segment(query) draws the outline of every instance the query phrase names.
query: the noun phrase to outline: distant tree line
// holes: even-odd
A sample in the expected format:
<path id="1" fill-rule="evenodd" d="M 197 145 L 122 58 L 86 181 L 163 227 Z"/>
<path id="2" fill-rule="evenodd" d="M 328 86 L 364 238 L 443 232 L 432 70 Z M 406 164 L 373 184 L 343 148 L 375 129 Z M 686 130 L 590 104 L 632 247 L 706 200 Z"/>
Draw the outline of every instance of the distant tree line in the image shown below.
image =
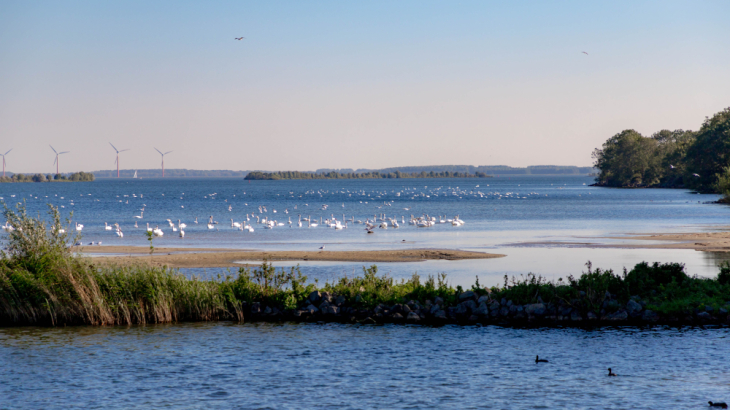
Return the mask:
<path id="1" fill-rule="evenodd" d="M 210 178 L 236 177 L 241 178 L 245 177 L 248 171 L 216 170 L 201 170 L 179 169 L 165 169 L 165 177 L 187 177 Z M 138 178 L 155 178 L 162 177 L 161 169 L 142 169 L 136 170 L 130 169 L 120 170 L 120 177 L 125 178 L 132 178 L 136 171 Z M 93 172 L 97 178 L 117 178 L 117 172 L 115 168 L 114 170 L 102 170 Z"/>
<path id="2" fill-rule="evenodd" d="M 318 169 L 315 173 L 321 173 L 336 172 L 345 174 L 352 173 L 365 173 L 378 172 L 388 174 L 397 171 L 408 173 L 435 172 L 444 172 L 448 171 L 475 174 L 479 172 L 492 175 L 498 174 L 509 175 L 585 175 L 596 171 L 593 167 L 562 166 L 554 165 L 542 165 L 523 167 L 512 167 L 504 165 L 487 165 L 483 166 L 461 165 L 436 165 L 434 166 L 412 166 L 396 167 L 380 169 Z"/>
<path id="3" fill-rule="evenodd" d="M 440 172 L 431 171 L 414 172 L 410 173 L 398 171 L 388 173 L 380 172 L 369 172 L 359 173 L 355 172 L 343 173 L 332 171 L 324 173 L 292 171 L 263 172 L 257 171 L 250 172 L 244 179 L 251 180 L 281 180 L 304 179 L 378 179 L 401 178 L 485 178 L 490 176 L 482 172 L 471 173 L 446 171 Z"/>
<path id="4" fill-rule="evenodd" d="M 0 177 L 0 183 L 25 182 L 87 182 L 94 181 L 95 177 L 92 173 L 80 172 L 67 175 L 61 174 L 49 174 L 45 175 L 40 173 L 34 174 L 15 174 L 11 176 Z"/>
<path id="5" fill-rule="evenodd" d="M 730 198 L 730 107 L 709 118 L 707 117 L 698 131 L 671 130 L 662 130 L 648 137 L 644 136 L 632 129 L 622 131 L 608 139 L 600 149 L 596 149 L 593 153 L 595 165 L 600 171 L 596 179 L 596 185 L 618 187 L 659 187 L 688 188 L 703 192 L 719 192 Z"/>

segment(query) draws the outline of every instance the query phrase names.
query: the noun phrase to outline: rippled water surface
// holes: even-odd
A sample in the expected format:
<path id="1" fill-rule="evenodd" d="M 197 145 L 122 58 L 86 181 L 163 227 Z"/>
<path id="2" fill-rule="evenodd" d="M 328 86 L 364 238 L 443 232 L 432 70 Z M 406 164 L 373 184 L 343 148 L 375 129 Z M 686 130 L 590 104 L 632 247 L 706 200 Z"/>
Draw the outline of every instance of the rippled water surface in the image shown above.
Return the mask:
<path id="1" fill-rule="evenodd" d="M 162 227 L 166 236 L 155 239 L 155 247 L 196 247 L 277 250 L 315 250 L 324 244 L 328 250 L 439 248 L 461 249 L 506 254 L 507 258 L 477 261 L 444 261 L 402 264 L 380 264 L 381 270 L 397 277 L 406 277 L 417 271 L 421 274 L 447 273 L 454 284 L 471 285 L 478 274 L 483 284 L 496 285 L 505 274 L 514 275 L 532 272 L 555 278 L 571 274 L 578 276 L 589 259 L 597 267 L 620 270 L 642 261 L 678 262 L 686 264 L 688 273 L 709 276 L 717 275 L 716 263 L 727 257 L 692 250 L 608 249 L 547 245 L 524 247 L 525 242 L 576 242 L 625 244 L 633 242 L 625 234 L 635 232 L 692 232 L 716 229 L 730 221 L 730 207 L 708 203 L 717 199 L 717 195 L 695 195 L 688 191 L 663 189 L 631 190 L 591 187 L 592 176 L 529 176 L 459 179 L 308 180 L 302 181 L 245 181 L 238 179 L 110 179 L 87 183 L 34 183 L 0 184 L 0 200 L 10 204 L 25 202 L 31 214 L 44 213 L 49 202 L 59 207 L 64 215 L 74 211 L 74 220 L 84 224 L 83 243 L 102 241 L 104 245 L 149 246 L 144 233 L 146 224 Z M 423 215 L 453 217 L 457 215 L 467 223 L 459 228 L 440 223 L 431 228 L 417 228 L 406 223 L 398 229 L 377 229 L 374 235 L 366 234 L 361 224 L 349 223 L 347 229 L 297 227 L 299 215 L 317 220 L 331 218 L 344 219 L 366 220 L 382 214 L 399 219 Z M 362 272 L 362 264 L 333 264 L 309 262 L 301 266 L 311 278 L 333 277 Z M 169 227 L 167 219 L 187 223 L 186 236 L 182 239 Z M 231 228 L 231 219 L 239 223 L 247 218 L 256 230 L 252 234 Z M 277 220 L 285 225 L 268 230 L 256 223 L 256 216 Z M 121 225 L 124 234 L 123 239 L 104 229 L 104 222 Z M 210 231 L 205 224 L 210 216 L 219 223 Z M 191 273 L 210 274 L 221 270 L 195 270 Z M 144 208 L 144 219 L 133 219 Z"/>
<path id="2" fill-rule="evenodd" d="M 727 358 L 730 353 L 730 329 L 604 329 L 599 331 L 567 329 L 512 329 L 496 327 L 469 327 L 369 326 L 330 324 L 248 324 L 214 323 L 118 328 L 0 328 L 0 408 L 44 409 L 57 408 L 167 408 L 276 409 L 335 408 L 339 409 L 390 408 L 398 409 L 461 408 L 681 409 L 706 408 L 708 401 L 730 400 L 730 375 L 727 370 Z M 534 364 L 536 354 L 551 360 L 546 364 Z M 610 366 L 620 377 L 606 377 Z"/>

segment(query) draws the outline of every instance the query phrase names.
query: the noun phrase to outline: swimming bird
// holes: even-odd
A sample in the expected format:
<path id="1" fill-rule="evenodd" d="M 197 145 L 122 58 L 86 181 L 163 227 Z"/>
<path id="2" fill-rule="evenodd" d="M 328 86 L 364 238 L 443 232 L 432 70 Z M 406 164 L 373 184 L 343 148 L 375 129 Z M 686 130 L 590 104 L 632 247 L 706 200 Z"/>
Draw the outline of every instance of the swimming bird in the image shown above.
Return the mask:
<path id="1" fill-rule="evenodd" d="M 107 221 L 106 223 L 105 221 L 105 230 L 112 230 L 112 226 L 108 225 Z"/>
<path id="2" fill-rule="evenodd" d="M 535 363 L 548 363 L 548 360 L 544 359 L 539 359 L 539 355 L 536 355 Z"/>
<path id="3" fill-rule="evenodd" d="M 77 222 L 76 221 L 76 225 L 75 227 L 76 231 L 82 231 L 82 230 L 84 226 L 85 225 L 80 224 Z"/>
<path id="4" fill-rule="evenodd" d="M 147 223 L 147 227 L 146 228 L 147 232 L 151 232 L 153 231 L 149 224 L 150 223 Z"/>
<path id="5" fill-rule="evenodd" d="M 728 405 L 726 403 L 722 402 L 716 402 L 708 401 L 709 405 L 712 407 L 717 407 L 725 409 L 729 408 L 728 407 Z"/>
<path id="6" fill-rule="evenodd" d="M 608 368 L 608 376 L 617 376 L 617 374 L 613 373 L 611 368 Z"/>

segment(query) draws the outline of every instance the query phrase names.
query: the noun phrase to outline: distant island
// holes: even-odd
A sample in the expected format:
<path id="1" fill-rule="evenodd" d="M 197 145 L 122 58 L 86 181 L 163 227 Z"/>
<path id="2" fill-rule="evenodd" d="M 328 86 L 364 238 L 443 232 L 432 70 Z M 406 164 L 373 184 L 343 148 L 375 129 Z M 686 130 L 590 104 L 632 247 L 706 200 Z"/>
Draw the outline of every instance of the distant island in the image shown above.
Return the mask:
<path id="1" fill-rule="evenodd" d="M 250 173 L 243 179 L 250 180 L 281 180 L 304 179 L 388 179 L 392 178 L 396 179 L 401 178 L 486 178 L 491 176 L 481 172 L 472 173 L 444 171 L 442 172 L 427 171 L 409 173 L 398 171 L 388 173 L 378 172 L 355 173 L 357 172 L 345 173 L 332 171 L 325 173 L 292 171 L 264 172 L 255 171 Z"/>
<path id="2" fill-rule="evenodd" d="M 83 172 L 76 172 L 78 173 L 64 174 L 54 174 L 56 175 L 49 174 L 45 175 L 40 173 L 36 174 L 14 174 L 11 176 L 0 176 L 0 183 L 31 182 L 88 182 L 96 180 L 94 174 Z"/>
<path id="3" fill-rule="evenodd" d="M 429 175 L 424 178 L 430 178 L 431 172 L 443 175 L 449 172 L 453 174 L 470 174 L 476 178 L 482 174 L 490 175 L 588 175 L 598 171 L 591 167 L 544 165 L 521 167 L 513 167 L 502 165 L 476 166 L 468 165 L 437 165 L 435 166 L 409 166 L 378 169 L 338 169 L 324 168 L 313 171 L 284 171 L 282 172 L 296 172 L 310 174 L 328 174 L 333 172 L 339 174 L 371 174 L 375 173 L 388 175 L 397 172 L 414 175 L 412 178 L 422 178 L 424 172 Z M 165 169 L 165 177 L 182 178 L 244 178 L 250 173 L 281 173 L 282 171 L 244 170 L 239 171 L 223 170 Z M 136 171 L 138 178 L 158 178 L 162 177 L 161 169 L 120 170 L 120 178 L 133 178 Z M 117 178 L 117 170 L 108 170 L 92 171 L 96 178 Z M 373 175 L 369 177 L 359 176 L 355 178 L 374 178 Z M 323 179 L 328 177 L 317 177 Z"/>

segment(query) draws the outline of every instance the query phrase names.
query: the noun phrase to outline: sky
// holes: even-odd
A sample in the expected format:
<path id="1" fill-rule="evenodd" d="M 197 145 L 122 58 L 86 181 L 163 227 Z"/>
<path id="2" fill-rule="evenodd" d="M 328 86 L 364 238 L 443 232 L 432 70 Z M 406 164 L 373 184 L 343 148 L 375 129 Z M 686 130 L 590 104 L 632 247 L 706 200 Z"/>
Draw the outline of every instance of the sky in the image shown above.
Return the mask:
<path id="1" fill-rule="evenodd" d="M 1 0 L 0 5 L 0 153 L 13 149 L 6 159 L 9 172 L 55 172 L 54 154 L 49 145 L 68 154 L 61 155 L 60 172 L 89 171 L 115 168 L 113 145 L 130 151 L 120 154 L 121 169 L 159 168 L 160 156 L 153 148 L 173 152 L 164 158 L 166 168 L 256 170 L 314 170 L 320 168 L 373 168 L 426 165 L 592 165 L 591 152 L 615 133 L 632 128 L 647 136 L 662 129 L 698 129 L 704 119 L 730 105 L 730 1 L 423 1 L 63 1 Z"/>

